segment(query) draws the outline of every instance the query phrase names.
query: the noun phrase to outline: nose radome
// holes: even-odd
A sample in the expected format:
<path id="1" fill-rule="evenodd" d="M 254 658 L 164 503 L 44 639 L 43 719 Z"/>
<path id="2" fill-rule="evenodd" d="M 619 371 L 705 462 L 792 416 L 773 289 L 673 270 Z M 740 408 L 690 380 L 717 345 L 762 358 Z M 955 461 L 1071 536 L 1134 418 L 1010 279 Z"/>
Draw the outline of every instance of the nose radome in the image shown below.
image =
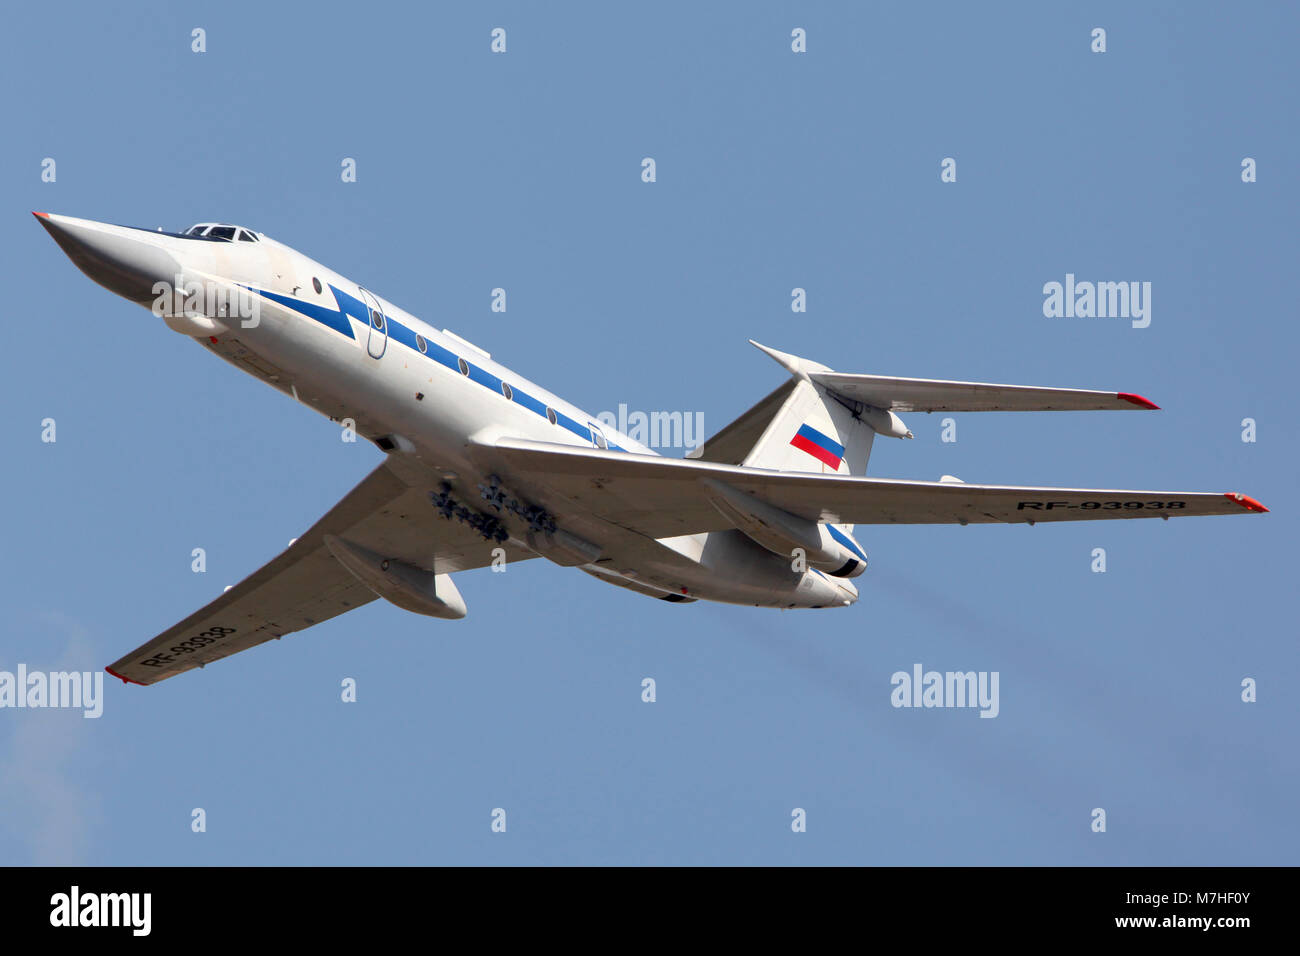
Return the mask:
<path id="1" fill-rule="evenodd" d="M 94 281 L 120 296 L 149 307 L 157 297 L 153 290 L 156 282 L 173 283 L 182 267 L 150 231 L 35 211 L 34 216 L 79 269 Z"/>

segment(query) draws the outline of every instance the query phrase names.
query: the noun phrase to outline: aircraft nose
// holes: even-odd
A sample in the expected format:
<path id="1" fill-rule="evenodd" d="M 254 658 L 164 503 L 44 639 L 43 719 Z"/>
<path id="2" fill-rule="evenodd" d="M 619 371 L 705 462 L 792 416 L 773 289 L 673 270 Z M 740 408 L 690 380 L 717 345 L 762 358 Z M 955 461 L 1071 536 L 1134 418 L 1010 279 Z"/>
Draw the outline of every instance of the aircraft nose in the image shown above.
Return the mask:
<path id="1" fill-rule="evenodd" d="M 153 288 L 156 282 L 173 283 L 181 268 L 179 263 L 162 245 L 161 238 L 150 231 L 35 211 L 34 216 L 79 269 L 94 281 L 120 296 L 147 307 L 158 297 Z"/>

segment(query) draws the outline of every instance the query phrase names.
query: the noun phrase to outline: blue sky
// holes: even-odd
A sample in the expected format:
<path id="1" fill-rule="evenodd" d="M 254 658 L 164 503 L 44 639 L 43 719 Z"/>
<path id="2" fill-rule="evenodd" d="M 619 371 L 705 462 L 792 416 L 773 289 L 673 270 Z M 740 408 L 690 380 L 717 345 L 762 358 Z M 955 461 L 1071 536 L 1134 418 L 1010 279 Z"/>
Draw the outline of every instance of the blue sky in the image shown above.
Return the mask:
<path id="1" fill-rule="evenodd" d="M 255 227 L 492 351 L 493 357 L 589 410 L 701 410 L 711 434 L 775 387 L 784 375 L 747 337 L 853 372 L 1138 391 L 1163 407 L 1150 414 L 957 415 L 957 442 L 940 442 L 940 416 L 905 415 L 915 441 L 878 440 L 870 473 L 888 477 L 1252 493 L 1273 510 L 1267 517 L 1026 527 L 859 527 L 871 564 L 853 609 L 791 613 L 654 602 L 541 561 L 459 576 L 470 617 L 441 623 L 377 603 L 277 643 L 147 689 L 108 681 L 100 720 L 64 711 L 0 711 L 0 862 L 122 864 L 1293 864 L 1298 860 L 1294 558 L 1297 159 L 1295 7 L 1270 4 L 925 5 L 655 4 L 319 5 L 306 17 L 270 4 L 50 4 L 5 10 L 1 235 L 14 333 L 4 361 L 6 543 L 0 555 L 0 669 L 100 669 L 254 571 L 323 513 L 381 459 L 373 446 L 341 444 L 335 426 L 222 363 L 83 277 L 31 219 L 29 209 L 167 229 L 218 218 Z M 1000 672 L 1001 714 L 890 707 L 890 674 L 913 667 Z M 1042 286 L 1065 278 L 1152 282 L 1152 323 L 1044 317 Z M 496 286 L 508 289 L 508 313 L 488 310 Z M 507 53 L 488 51 L 492 28 L 507 30 Z M 357 159 L 358 182 L 340 182 L 342 158 Z M 342 678 L 357 679 L 358 702 L 340 702 Z M 207 549 L 207 573 L 190 572 L 193 547 Z M 791 313 L 793 287 L 807 289 L 808 312 Z M 1092 28 L 1107 29 L 1107 52 L 1090 52 Z M 190 52 L 192 28 L 206 29 L 207 53 Z M 944 157 L 957 160 L 957 182 L 939 182 Z M 1244 677 L 1258 681 L 1258 702 L 1240 701 Z M 1241 182 L 1242 158 L 1256 159 L 1258 182 Z M 494 807 L 507 810 L 507 833 L 490 832 Z M 807 53 L 791 53 L 793 28 L 807 30 Z M 1107 573 L 1089 570 L 1095 547 L 1107 549 Z M 192 808 L 207 811 L 207 833 L 191 832 Z M 57 443 L 40 442 L 45 417 L 57 420 Z M 641 702 L 642 678 L 656 679 L 657 702 Z M 807 810 L 807 833 L 791 832 L 794 807 Z M 1107 832 L 1090 831 L 1094 807 L 1107 810 Z M 656 159 L 657 183 L 640 181 L 645 156 Z M 56 159 L 57 182 L 41 182 L 43 158 Z M 1257 442 L 1242 442 L 1242 418 L 1257 421 Z"/>

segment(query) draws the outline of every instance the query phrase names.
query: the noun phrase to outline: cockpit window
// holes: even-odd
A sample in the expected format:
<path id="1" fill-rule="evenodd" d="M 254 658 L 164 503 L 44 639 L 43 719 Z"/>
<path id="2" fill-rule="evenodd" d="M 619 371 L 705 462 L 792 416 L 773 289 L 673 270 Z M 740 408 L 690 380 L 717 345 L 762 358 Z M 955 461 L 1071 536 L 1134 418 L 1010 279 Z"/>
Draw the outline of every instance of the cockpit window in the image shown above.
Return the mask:
<path id="1" fill-rule="evenodd" d="M 207 239 L 217 241 L 239 241 L 256 242 L 260 239 L 254 231 L 231 224 L 215 223 L 196 223 L 183 232 L 184 236 Z"/>

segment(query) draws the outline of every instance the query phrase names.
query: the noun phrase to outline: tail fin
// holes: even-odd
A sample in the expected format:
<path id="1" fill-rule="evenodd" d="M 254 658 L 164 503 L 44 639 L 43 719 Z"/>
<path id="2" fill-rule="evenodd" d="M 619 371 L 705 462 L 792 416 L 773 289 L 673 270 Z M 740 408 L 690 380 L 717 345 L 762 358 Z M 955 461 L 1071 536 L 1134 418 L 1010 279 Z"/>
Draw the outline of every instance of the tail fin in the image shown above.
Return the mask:
<path id="1" fill-rule="evenodd" d="M 773 416 L 767 427 L 741 463 L 747 466 L 783 471 L 865 476 L 875 431 L 859 420 L 823 388 L 805 380 L 797 382 L 784 403 Z"/>
<path id="2" fill-rule="evenodd" d="M 824 366 L 753 343 L 789 370 L 795 378 L 793 387 L 743 461 L 743 465 L 782 471 L 865 476 L 876 431 L 825 387 L 812 381 L 808 375 L 815 371 L 831 371 Z M 862 560 L 849 562 L 858 574 L 866 567 L 866 555 L 852 538 L 853 524 L 829 524 L 822 533 L 850 550 Z"/>
<path id="3" fill-rule="evenodd" d="M 753 343 L 797 377 L 793 387 L 743 461 L 743 465 L 784 471 L 865 476 L 876 431 L 829 390 L 810 378 L 811 374 L 831 371 L 820 364 Z"/>

